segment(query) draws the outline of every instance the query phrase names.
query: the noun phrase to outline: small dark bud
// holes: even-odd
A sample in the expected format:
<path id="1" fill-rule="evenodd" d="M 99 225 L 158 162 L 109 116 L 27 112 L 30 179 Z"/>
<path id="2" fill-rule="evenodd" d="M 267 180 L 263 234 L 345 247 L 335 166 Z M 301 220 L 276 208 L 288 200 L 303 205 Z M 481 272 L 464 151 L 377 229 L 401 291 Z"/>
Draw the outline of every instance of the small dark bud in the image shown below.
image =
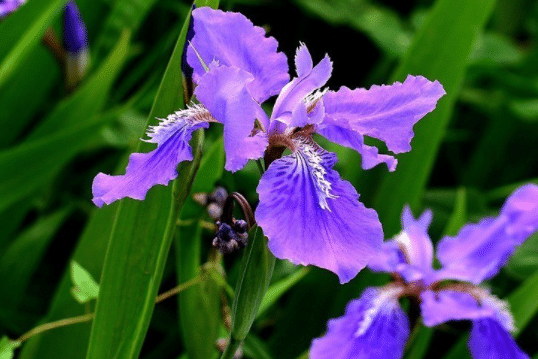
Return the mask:
<path id="1" fill-rule="evenodd" d="M 213 241 L 213 246 L 217 248 L 221 253 L 225 254 L 230 253 L 241 248 L 245 247 L 248 241 L 247 223 L 243 220 L 238 220 L 232 219 L 233 223 L 231 225 L 226 223 L 222 223 L 219 221 L 216 222 L 218 229 L 215 237 Z"/>
<path id="2" fill-rule="evenodd" d="M 224 187 L 217 187 L 209 196 L 209 201 L 212 202 L 219 204 L 221 206 L 223 206 L 226 199 L 228 197 L 228 193 Z"/>

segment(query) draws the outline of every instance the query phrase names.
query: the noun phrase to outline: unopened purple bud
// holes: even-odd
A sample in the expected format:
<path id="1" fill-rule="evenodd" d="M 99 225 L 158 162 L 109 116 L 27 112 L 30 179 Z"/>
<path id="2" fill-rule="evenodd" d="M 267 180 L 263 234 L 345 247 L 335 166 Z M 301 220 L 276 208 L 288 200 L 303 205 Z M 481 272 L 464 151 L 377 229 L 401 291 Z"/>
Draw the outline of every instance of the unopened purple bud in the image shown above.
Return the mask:
<path id="1" fill-rule="evenodd" d="M 230 253 L 238 249 L 245 247 L 247 243 L 248 239 L 248 235 L 247 231 L 248 227 L 246 221 L 242 220 L 234 220 L 232 225 L 225 223 L 217 222 L 218 230 L 215 238 L 213 241 L 213 246 L 217 248 L 220 252 L 225 253 Z"/>
<path id="2" fill-rule="evenodd" d="M 78 53 L 88 47 L 87 31 L 81 16 L 79 10 L 74 1 L 69 1 L 65 7 L 63 15 L 63 44 L 66 51 L 70 53 Z"/>
<path id="3" fill-rule="evenodd" d="M 74 1 L 69 1 L 64 9 L 63 18 L 63 44 L 66 51 L 66 75 L 65 73 L 66 86 L 68 90 L 73 90 L 84 77 L 89 66 L 89 58 L 87 32 L 83 21 L 79 11 Z"/>

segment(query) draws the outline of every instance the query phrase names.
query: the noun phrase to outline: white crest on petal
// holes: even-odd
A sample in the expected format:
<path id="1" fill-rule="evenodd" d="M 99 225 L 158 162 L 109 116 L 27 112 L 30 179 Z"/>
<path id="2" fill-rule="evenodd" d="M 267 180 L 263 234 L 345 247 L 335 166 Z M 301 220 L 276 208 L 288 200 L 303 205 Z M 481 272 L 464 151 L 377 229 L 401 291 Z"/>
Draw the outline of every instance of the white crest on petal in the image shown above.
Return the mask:
<path id="1" fill-rule="evenodd" d="M 203 105 L 196 104 L 189 106 L 183 110 L 177 111 L 169 115 L 164 119 L 159 119 L 159 124 L 155 126 L 149 126 L 146 134 L 151 138 L 149 139 L 141 139 L 146 142 L 160 143 L 166 140 L 174 133 L 178 131 L 184 131 L 197 124 L 204 122 L 218 122 Z"/>
<path id="2" fill-rule="evenodd" d="M 327 88 L 314 90 L 306 96 L 303 100 L 303 101 L 306 105 L 307 109 L 307 112 L 311 112 L 315 107 L 319 101 L 329 90 L 328 86 Z"/>
<path id="3" fill-rule="evenodd" d="M 482 306 L 489 307 L 493 312 L 491 313 L 494 317 L 507 331 L 512 332 L 516 330 L 514 319 L 510 311 L 509 304 L 505 301 L 502 300 L 491 294 L 489 290 L 479 287 L 475 287 L 470 289 L 470 293 L 476 298 L 478 299 Z"/>
<path id="4" fill-rule="evenodd" d="M 312 141 L 304 138 L 300 138 L 295 141 L 299 148 L 294 154 L 299 162 L 308 167 L 307 170 L 310 174 L 316 187 L 318 196 L 319 204 L 321 208 L 331 211 L 326 200 L 329 198 L 339 198 L 331 193 L 332 185 L 326 178 L 327 171 L 322 164 L 323 160 L 323 155 L 327 152 Z"/>
<path id="5" fill-rule="evenodd" d="M 397 299 L 402 292 L 404 288 L 392 286 L 377 290 L 377 295 L 371 303 L 369 309 L 365 311 L 364 316 L 362 320 L 358 325 L 358 327 L 354 335 L 355 337 L 359 337 L 366 333 L 367 330 L 369 329 L 375 318 L 381 310 L 390 311 L 400 304 L 398 304 Z"/>

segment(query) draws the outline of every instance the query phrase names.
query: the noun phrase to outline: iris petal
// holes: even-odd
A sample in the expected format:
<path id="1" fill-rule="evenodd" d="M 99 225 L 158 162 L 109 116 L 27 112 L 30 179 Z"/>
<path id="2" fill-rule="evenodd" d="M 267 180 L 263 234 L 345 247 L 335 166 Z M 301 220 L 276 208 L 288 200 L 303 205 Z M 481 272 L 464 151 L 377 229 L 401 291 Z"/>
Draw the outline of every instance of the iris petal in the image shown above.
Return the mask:
<path id="1" fill-rule="evenodd" d="M 154 142 L 158 144 L 156 149 L 148 153 L 135 153 L 130 155 L 128 164 L 124 175 L 112 176 L 100 173 L 95 177 L 92 185 L 93 201 L 99 208 L 104 204 L 108 204 L 125 197 L 141 200 L 145 198 L 147 191 L 156 184 L 167 185 L 169 181 L 177 177 L 176 167 L 180 162 L 192 160 L 192 151 L 189 142 L 194 130 L 204 127 L 208 127 L 209 123 L 201 122 L 194 122 L 188 118 L 178 118 L 173 121 L 165 121 L 165 125 L 153 128 L 150 133 L 151 139 L 147 142 Z"/>
<path id="2" fill-rule="evenodd" d="M 368 288 L 359 299 L 353 300 L 347 305 L 345 314 L 339 318 L 330 320 L 328 324 L 328 330 L 325 336 L 314 340 L 310 349 L 310 359 L 353 359 L 360 358 L 364 359 L 375 358 L 399 359 L 403 356 L 403 352 L 409 332 L 409 322 L 396 299 L 388 297 L 380 290 Z"/>
<path id="3" fill-rule="evenodd" d="M 508 331 L 497 321 L 491 318 L 486 318 L 473 321 L 473 324 L 468 344 L 471 353 L 474 359 L 503 359 L 507 358 L 514 359 L 530 359 L 530 357 L 522 351 Z"/>
<path id="4" fill-rule="evenodd" d="M 404 83 L 397 82 L 392 85 L 372 86 L 369 90 L 363 89 L 350 90 L 349 88 L 343 87 L 337 92 L 330 91 L 323 97 L 327 118 L 340 123 L 342 127 L 351 128 L 358 133 L 379 139 L 386 143 L 389 150 L 395 153 L 408 152 L 411 148 L 410 143 L 414 134 L 412 130 L 414 124 L 435 108 L 437 102 L 445 93 L 441 84 L 437 81 L 432 82 L 421 76 L 408 76 Z"/>
<path id="5" fill-rule="evenodd" d="M 314 91 L 325 85 L 331 75 L 332 69 L 332 63 L 328 56 L 325 56 L 316 66 L 312 68 L 312 59 L 305 45 L 302 43 L 297 51 L 296 62 L 298 77 L 294 79 L 285 86 L 280 93 L 275 103 L 271 118 L 275 119 L 281 116 L 287 112 L 291 113 L 297 104 L 305 99 L 305 97 Z"/>
<path id="6" fill-rule="evenodd" d="M 256 119 L 262 116 L 263 111 L 258 103 L 253 99 L 250 91 L 254 78 L 251 74 L 236 67 L 218 66 L 202 76 L 194 93 L 200 102 L 208 109 L 215 119 L 224 124 L 224 146 L 226 154 L 226 163 L 225 168 L 230 171 L 240 170 L 251 159 L 261 158 L 268 144 L 267 135 L 261 132 L 252 135 Z"/>
<path id="7" fill-rule="evenodd" d="M 254 26 L 250 20 L 240 13 L 225 12 L 207 7 L 201 7 L 193 10 L 192 14 L 194 21 L 194 36 L 187 51 L 187 59 L 189 64 L 194 70 L 194 80 L 196 84 L 205 73 L 204 67 L 198 58 L 198 54 L 207 65 L 215 61 L 220 65 L 237 67 L 253 75 L 253 80 L 250 86 L 253 98 L 260 103 L 264 101 L 271 96 L 278 94 L 282 88 L 289 80 L 287 58 L 283 53 L 277 51 L 278 43 L 273 37 L 265 37 L 265 30 L 260 27 Z"/>
<path id="8" fill-rule="evenodd" d="M 519 245 L 531 234 L 538 229 L 538 185 L 526 185 L 515 191 L 507 200 L 498 217 L 484 219 L 478 223 L 464 226 L 456 236 L 443 238 L 437 247 L 437 255 L 443 267 L 437 274 L 437 279 L 454 279 L 468 281 L 477 284 L 495 275 L 504 264 L 515 249 Z"/>
<path id="9" fill-rule="evenodd" d="M 358 194 L 350 183 L 341 179 L 332 168 L 337 156 L 322 149 L 302 144 L 298 151 L 273 162 L 262 177 L 257 190 L 260 202 L 256 211 L 256 219 L 269 240 L 269 247 L 275 256 L 303 265 L 312 264 L 332 271 L 338 275 L 341 283 L 349 282 L 379 250 L 383 236 L 382 228 L 375 211 L 367 208 L 358 201 Z"/>

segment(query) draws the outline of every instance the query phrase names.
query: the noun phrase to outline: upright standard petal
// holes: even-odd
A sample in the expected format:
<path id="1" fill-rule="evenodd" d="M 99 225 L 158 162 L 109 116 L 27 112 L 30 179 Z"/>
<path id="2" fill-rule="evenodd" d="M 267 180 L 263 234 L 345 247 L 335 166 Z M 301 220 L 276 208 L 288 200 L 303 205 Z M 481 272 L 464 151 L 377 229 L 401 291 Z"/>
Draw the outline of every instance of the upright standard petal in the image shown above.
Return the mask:
<path id="1" fill-rule="evenodd" d="M 329 91 L 323 98 L 327 117 L 336 121 L 347 123 L 358 133 L 379 139 L 386 143 L 389 150 L 395 153 L 408 152 L 411 148 L 410 143 L 414 134 L 412 130 L 415 123 L 435 108 L 437 102 L 445 93 L 441 84 L 437 81 L 432 82 L 421 76 L 408 76 L 404 83 L 397 82 L 392 85 L 372 86 L 369 90 L 363 89 L 351 90 L 343 86 L 338 92 Z"/>
<path id="2" fill-rule="evenodd" d="M 329 321 L 326 335 L 313 341 L 310 350 L 310 359 L 354 359 L 358 358 L 365 359 L 375 359 L 379 358 L 388 359 L 397 359 L 402 358 L 406 340 L 409 334 L 409 322 L 391 291 L 368 288 L 359 299 L 353 300 L 347 306 L 344 316 Z"/>
<path id="3" fill-rule="evenodd" d="M 471 353 L 474 359 L 530 359 L 530 357 L 520 349 L 515 341 L 507 330 L 496 320 L 492 318 L 482 318 L 484 319 L 474 320 L 468 344 Z"/>
<path id="4" fill-rule="evenodd" d="M 420 270 L 426 274 L 432 270 L 433 254 L 433 246 L 427 231 L 431 222 L 432 216 L 432 212 L 429 210 L 425 211 L 419 218 L 415 220 L 409 206 L 405 206 L 402 216 L 403 231 L 394 238 L 396 240 L 404 251 L 410 265 Z M 418 278 L 412 279 L 417 280 Z"/>
<path id="5" fill-rule="evenodd" d="M 336 160 L 336 156 L 318 147 L 314 143 L 306 141 L 298 144 L 299 148 L 291 155 L 279 159 L 273 162 L 262 177 L 257 189 L 260 202 L 256 211 L 256 219 L 269 240 L 269 247 L 274 255 L 282 259 L 288 259 L 297 264 L 312 264 L 332 271 L 338 275 L 341 283 L 349 282 L 379 250 L 383 236 L 382 228 L 375 211 L 367 208 L 358 201 L 358 194 L 350 183 L 341 179 L 332 168 Z"/>
<path id="6" fill-rule="evenodd" d="M 194 130 L 204 127 L 208 127 L 208 123 L 202 121 L 211 120 L 209 112 L 201 107 L 181 111 L 169 116 L 158 126 L 153 127 L 147 132 L 150 138 L 147 142 L 157 143 L 157 148 L 149 153 L 135 153 L 130 155 L 125 175 L 112 176 L 100 173 L 95 178 L 92 185 L 93 201 L 98 207 L 126 197 L 140 200 L 144 199 L 148 190 L 156 184 L 167 185 L 169 181 L 177 177 L 177 166 L 180 162 L 192 160 L 192 152 L 189 142 Z"/>
<path id="7" fill-rule="evenodd" d="M 297 75 L 299 76 L 295 78 L 284 87 L 276 100 L 271 118 L 276 119 L 285 114 L 286 112 L 291 113 L 295 107 L 299 102 L 304 101 L 306 97 L 314 91 L 324 86 L 331 76 L 332 68 L 332 63 L 329 57 L 325 56 L 315 67 L 312 67 L 313 63 L 309 52 L 303 43 L 297 50 L 296 61 Z"/>
<path id="8" fill-rule="evenodd" d="M 265 32 L 263 28 L 254 26 L 250 20 L 240 13 L 225 12 L 207 7 L 203 7 L 193 10 L 192 14 L 194 21 L 194 36 L 188 49 L 187 55 L 188 63 L 194 70 L 194 82 L 198 82 L 205 72 L 204 66 L 200 61 L 199 57 L 208 65 L 214 61 L 221 65 L 237 67 L 253 75 L 253 80 L 250 86 L 253 98 L 260 103 L 264 101 L 271 96 L 278 94 L 282 88 L 289 80 L 287 57 L 282 53 L 277 51 L 278 43 L 273 37 L 265 37 Z"/>
<path id="9" fill-rule="evenodd" d="M 268 144 L 266 133 L 261 132 L 253 133 L 256 118 L 264 115 L 260 106 L 253 98 L 250 91 L 254 79 L 251 74 L 236 67 L 219 66 L 213 69 L 200 78 L 198 86 L 194 92 L 199 101 L 207 108 L 216 119 L 224 125 L 224 146 L 226 154 L 226 163 L 225 168 L 230 171 L 240 170 L 251 159 L 261 158 Z"/>
<path id="10" fill-rule="evenodd" d="M 538 187 L 534 185 L 526 185 L 514 192 L 507 200 L 498 217 L 485 219 L 478 223 L 464 226 L 456 237 L 443 237 L 437 248 L 437 256 L 444 267 L 437 274 L 437 279 L 456 279 L 470 282 L 477 284 L 495 275 L 504 264 L 515 249 L 519 245 L 531 234 L 538 229 Z"/>

